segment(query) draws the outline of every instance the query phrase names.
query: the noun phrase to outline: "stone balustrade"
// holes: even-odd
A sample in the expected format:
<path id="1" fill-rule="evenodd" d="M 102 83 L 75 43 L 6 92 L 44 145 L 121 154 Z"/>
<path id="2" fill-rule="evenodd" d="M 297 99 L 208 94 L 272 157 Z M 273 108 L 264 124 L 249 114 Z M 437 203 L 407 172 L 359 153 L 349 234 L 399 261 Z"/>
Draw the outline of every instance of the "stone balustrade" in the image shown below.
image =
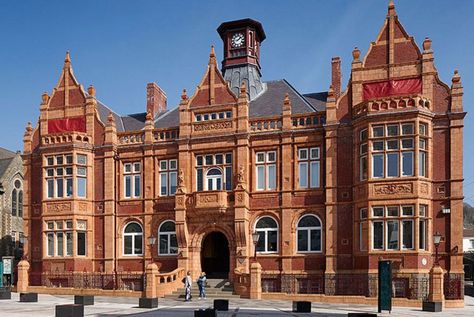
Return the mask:
<path id="1" fill-rule="evenodd" d="M 70 143 L 77 142 L 90 144 L 91 142 L 91 138 L 86 133 L 74 132 L 71 132 L 67 133 L 63 133 L 47 135 L 42 137 L 41 139 L 42 145 L 50 145 Z"/>
<path id="2" fill-rule="evenodd" d="M 361 103 L 354 107 L 353 112 L 353 116 L 358 117 L 364 115 L 368 113 L 372 113 L 384 111 L 391 111 L 403 109 L 415 108 L 427 110 L 432 110 L 432 105 L 431 101 L 427 98 L 423 97 L 419 95 L 414 96 L 388 97 L 381 99 L 377 99 L 368 101 Z"/>

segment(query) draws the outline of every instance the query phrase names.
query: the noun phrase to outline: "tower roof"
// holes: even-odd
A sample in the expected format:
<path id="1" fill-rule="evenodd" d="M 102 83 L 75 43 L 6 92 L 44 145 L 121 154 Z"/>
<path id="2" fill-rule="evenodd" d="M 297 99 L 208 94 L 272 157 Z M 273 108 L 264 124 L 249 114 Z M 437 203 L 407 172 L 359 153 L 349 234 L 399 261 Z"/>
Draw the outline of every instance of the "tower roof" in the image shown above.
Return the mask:
<path id="1" fill-rule="evenodd" d="M 230 29 L 240 28 L 249 26 L 254 27 L 259 37 L 261 42 L 266 38 L 266 36 L 261 23 L 255 20 L 248 18 L 244 19 L 243 19 L 225 22 L 220 25 L 217 29 L 217 31 L 219 34 L 222 40 L 224 40 L 224 34 L 225 30 Z"/>

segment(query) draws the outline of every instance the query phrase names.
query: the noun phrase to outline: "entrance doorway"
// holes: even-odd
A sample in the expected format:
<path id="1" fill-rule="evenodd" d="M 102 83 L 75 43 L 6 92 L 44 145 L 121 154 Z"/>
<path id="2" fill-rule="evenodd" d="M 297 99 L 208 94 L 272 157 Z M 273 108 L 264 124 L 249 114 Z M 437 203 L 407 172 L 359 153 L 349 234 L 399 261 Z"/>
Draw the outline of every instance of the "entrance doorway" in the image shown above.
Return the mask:
<path id="1" fill-rule="evenodd" d="M 204 240 L 202 244 L 201 255 L 201 263 L 202 271 L 206 272 L 208 278 L 220 278 L 227 279 L 229 272 L 229 246 L 228 241 L 226 237 L 223 233 L 219 232 L 212 232 L 207 235 Z"/>

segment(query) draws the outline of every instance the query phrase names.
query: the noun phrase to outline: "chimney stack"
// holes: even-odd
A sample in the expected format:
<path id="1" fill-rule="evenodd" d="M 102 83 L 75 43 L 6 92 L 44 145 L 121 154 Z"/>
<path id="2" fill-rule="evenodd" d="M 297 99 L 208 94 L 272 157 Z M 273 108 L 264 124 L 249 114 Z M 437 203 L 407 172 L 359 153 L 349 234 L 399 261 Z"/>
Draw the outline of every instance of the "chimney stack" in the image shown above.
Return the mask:
<path id="1" fill-rule="evenodd" d="M 155 83 L 147 83 L 147 113 L 150 112 L 154 118 L 159 114 L 167 110 L 167 98 L 165 92 Z"/>
<path id="2" fill-rule="evenodd" d="M 332 75 L 331 81 L 331 85 L 333 88 L 335 97 L 337 98 L 340 96 L 341 92 L 341 83 L 342 79 L 341 70 L 341 61 L 340 57 L 333 57 L 332 60 L 331 66 L 332 71 L 331 75 Z"/>

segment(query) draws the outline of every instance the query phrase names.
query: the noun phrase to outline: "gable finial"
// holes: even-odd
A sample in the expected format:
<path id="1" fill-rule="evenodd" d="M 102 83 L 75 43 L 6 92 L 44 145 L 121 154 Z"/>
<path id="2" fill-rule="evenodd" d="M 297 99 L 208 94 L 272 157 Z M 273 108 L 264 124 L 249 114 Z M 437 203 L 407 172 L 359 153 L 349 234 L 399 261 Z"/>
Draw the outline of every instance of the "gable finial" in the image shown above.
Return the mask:
<path id="1" fill-rule="evenodd" d="M 217 64 L 215 52 L 214 45 L 211 45 L 211 51 L 209 57 L 209 65 L 215 65 Z"/>
<path id="2" fill-rule="evenodd" d="M 389 1 L 388 10 L 388 14 L 389 16 L 393 16 L 396 15 L 395 8 L 395 6 L 393 0 L 391 0 Z"/>
<path id="3" fill-rule="evenodd" d="M 66 54 L 64 62 L 65 66 L 69 66 L 71 62 L 69 49 L 67 52 L 66 50 Z"/>

